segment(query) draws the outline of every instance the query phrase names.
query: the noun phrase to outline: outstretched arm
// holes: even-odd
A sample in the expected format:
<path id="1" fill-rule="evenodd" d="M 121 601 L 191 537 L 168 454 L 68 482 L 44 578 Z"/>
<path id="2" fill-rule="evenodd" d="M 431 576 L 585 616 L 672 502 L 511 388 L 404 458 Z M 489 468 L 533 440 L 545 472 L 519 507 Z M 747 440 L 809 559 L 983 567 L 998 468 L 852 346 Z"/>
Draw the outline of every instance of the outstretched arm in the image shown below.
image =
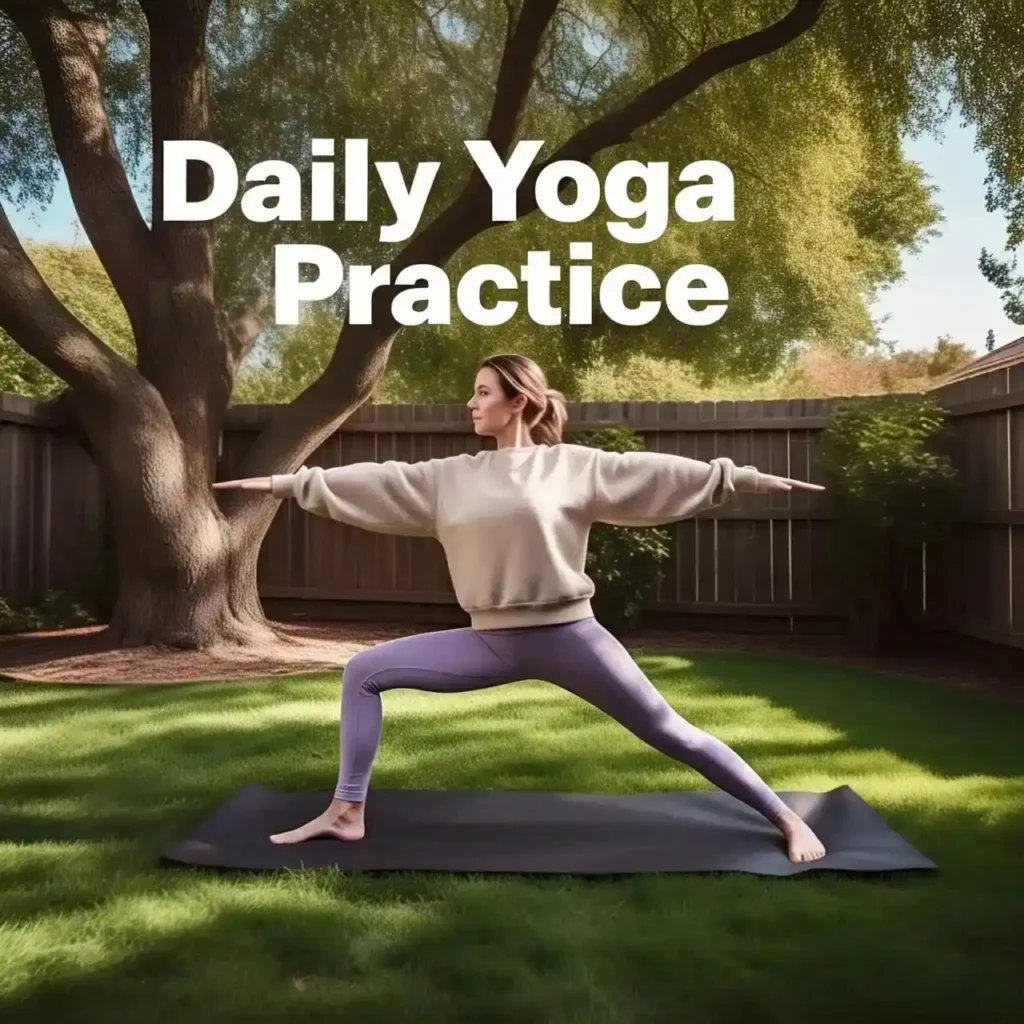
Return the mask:
<path id="1" fill-rule="evenodd" d="M 769 493 L 793 490 L 824 491 L 823 486 L 763 473 L 751 466 L 739 467 L 728 457 L 720 457 L 707 462 L 667 453 L 649 452 L 608 452 L 600 451 L 593 462 L 593 521 L 623 526 L 655 526 L 694 516 L 705 509 L 721 505 L 735 492 Z"/>
<path id="2" fill-rule="evenodd" d="M 435 459 L 413 463 L 391 461 L 380 463 L 366 462 L 325 469 L 321 467 L 302 467 L 294 473 L 214 483 L 214 489 L 247 489 L 271 492 L 277 498 L 293 498 L 300 507 L 311 513 L 375 532 L 411 536 L 435 536 L 436 487 L 435 482 Z"/>

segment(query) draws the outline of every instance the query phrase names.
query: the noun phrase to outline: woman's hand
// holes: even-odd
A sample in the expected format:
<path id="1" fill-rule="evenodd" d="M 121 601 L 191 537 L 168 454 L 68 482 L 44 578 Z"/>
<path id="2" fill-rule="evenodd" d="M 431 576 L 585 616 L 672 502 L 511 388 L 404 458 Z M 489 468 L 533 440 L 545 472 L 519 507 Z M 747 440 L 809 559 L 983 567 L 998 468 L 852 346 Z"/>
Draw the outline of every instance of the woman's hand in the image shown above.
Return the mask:
<path id="1" fill-rule="evenodd" d="M 212 483 L 213 489 L 234 489 L 263 491 L 270 492 L 272 489 L 272 478 L 268 476 L 264 477 L 250 478 Z"/>
<path id="2" fill-rule="evenodd" d="M 786 492 L 794 490 L 821 492 L 825 490 L 824 486 L 793 479 L 761 473 L 759 473 L 758 493 L 769 493 Z"/>

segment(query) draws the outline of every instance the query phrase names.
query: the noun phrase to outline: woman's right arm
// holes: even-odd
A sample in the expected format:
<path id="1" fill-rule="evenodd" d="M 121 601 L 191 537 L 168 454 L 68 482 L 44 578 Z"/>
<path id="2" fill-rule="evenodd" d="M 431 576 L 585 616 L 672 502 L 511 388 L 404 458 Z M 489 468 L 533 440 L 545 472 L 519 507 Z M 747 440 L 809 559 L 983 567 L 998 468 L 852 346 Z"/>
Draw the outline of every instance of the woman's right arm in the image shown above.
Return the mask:
<path id="1" fill-rule="evenodd" d="M 411 536 L 435 536 L 436 506 L 436 470 L 438 459 L 412 463 L 389 461 L 383 463 L 367 462 L 329 468 L 303 466 L 293 474 L 278 474 L 270 477 L 270 490 L 276 498 L 293 498 L 301 508 L 315 514 L 374 532 Z"/>

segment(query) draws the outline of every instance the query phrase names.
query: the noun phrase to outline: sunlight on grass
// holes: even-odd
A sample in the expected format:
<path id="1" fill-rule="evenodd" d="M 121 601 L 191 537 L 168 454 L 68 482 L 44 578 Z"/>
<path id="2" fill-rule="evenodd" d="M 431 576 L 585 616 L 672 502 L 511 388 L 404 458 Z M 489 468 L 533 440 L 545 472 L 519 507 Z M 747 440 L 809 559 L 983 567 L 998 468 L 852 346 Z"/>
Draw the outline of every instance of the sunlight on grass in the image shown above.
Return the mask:
<path id="1" fill-rule="evenodd" d="M 741 876 L 654 876 L 601 884 L 565 879 L 345 875 L 335 872 L 221 876 L 158 866 L 158 853 L 241 786 L 253 781 L 284 789 L 330 789 L 337 772 L 339 695 L 337 672 L 255 682 L 130 689 L 7 686 L 0 712 L 0 760 L 4 768 L 0 818 L 0 1014 L 15 1021 L 71 1017 L 85 1004 L 104 1022 L 130 1021 L 137 1006 L 160 1000 L 174 1019 L 216 1022 L 230 1017 L 456 1021 L 545 1019 L 603 1022 L 662 1019 L 665 1006 L 685 1007 L 687 1017 L 789 1019 L 797 1011 L 832 1020 L 841 1006 L 856 1020 L 911 1005 L 931 1016 L 976 1017 L 1013 1005 L 1015 924 L 1024 908 L 1018 858 L 1024 836 L 1024 714 L 981 698 L 839 668 L 768 658 L 703 654 L 686 657 L 644 654 L 637 660 L 684 717 L 732 745 L 778 790 L 852 787 L 941 868 L 937 879 L 853 880 L 826 875 L 798 884 Z M 384 738 L 372 785 L 414 788 L 528 788 L 582 792 L 653 792 L 710 787 L 698 774 L 652 750 L 594 708 L 546 683 L 528 682 L 475 693 L 443 696 L 407 691 L 386 693 Z"/>

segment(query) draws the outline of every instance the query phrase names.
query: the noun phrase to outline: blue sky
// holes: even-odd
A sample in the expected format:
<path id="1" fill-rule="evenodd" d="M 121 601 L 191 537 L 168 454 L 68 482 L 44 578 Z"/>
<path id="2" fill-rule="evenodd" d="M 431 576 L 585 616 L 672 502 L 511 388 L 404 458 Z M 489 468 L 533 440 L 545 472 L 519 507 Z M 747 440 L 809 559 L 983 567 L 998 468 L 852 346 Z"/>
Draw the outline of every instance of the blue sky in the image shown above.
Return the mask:
<path id="1" fill-rule="evenodd" d="M 1024 326 L 1014 325 L 1003 313 L 997 290 L 982 277 L 976 263 L 983 247 L 1003 257 L 1006 237 L 1005 215 L 986 212 L 984 202 L 985 155 L 975 151 L 974 127 L 962 126 L 959 111 L 954 109 L 940 138 L 925 136 L 904 142 L 905 155 L 920 164 L 938 190 L 936 198 L 947 220 L 938 227 L 942 234 L 928 241 L 921 253 L 903 255 L 904 280 L 880 295 L 872 310 L 876 318 L 888 317 L 880 329 L 883 337 L 897 342 L 900 348 L 931 347 L 940 335 L 949 334 L 982 353 L 988 329 L 994 330 L 997 347 L 1024 335 Z M 13 224 L 23 240 L 71 242 L 86 241 L 62 176 L 50 207 L 9 210 Z"/>
<path id="2" fill-rule="evenodd" d="M 900 342 L 900 347 L 918 348 L 932 345 L 944 333 L 983 352 L 987 331 L 993 329 L 997 347 L 1024 336 L 1024 325 L 1016 325 L 1004 315 L 998 290 L 983 278 L 977 266 L 982 247 L 1000 258 L 1005 258 L 1006 220 L 1004 213 L 988 213 L 985 208 L 986 159 L 983 153 L 975 150 L 976 133 L 972 126 L 962 126 L 960 111 L 956 108 L 945 124 L 941 137 L 924 136 L 903 142 L 907 158 L 920 164 L 937 190 L 935 198 L 946 220 L 937 226 L 942 235 L 929 240 L 917 255 L 903 255 L 904 280 L 882 293 L 872 310 L 876 318 L 890 317 L 881 327 L 882 337 Z"/>

